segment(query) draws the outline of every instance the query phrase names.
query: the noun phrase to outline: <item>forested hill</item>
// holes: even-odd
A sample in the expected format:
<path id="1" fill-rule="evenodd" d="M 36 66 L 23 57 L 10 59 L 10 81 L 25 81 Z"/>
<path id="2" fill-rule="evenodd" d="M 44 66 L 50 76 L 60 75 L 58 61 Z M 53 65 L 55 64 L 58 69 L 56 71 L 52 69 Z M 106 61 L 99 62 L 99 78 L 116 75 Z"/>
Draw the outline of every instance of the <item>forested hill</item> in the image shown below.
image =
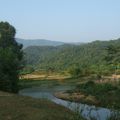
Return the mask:
<path id="1" fill-rule="evenodd" d="M 35 68 L 36 69 L 51 69 L 51 68 L 55 70 L 66 70 L 72 68 L 76 66 L 82 68 L 88 68 L 88 67 L 92 68 L 100 65 L 104 65 L 106 64 L 104 59 L 107 53 L 106 49 L 108 45 L 120 46 L 120 39 L 116 39 L 118 40 L 102 41 L 95 41 L 90 43 L 79 45 L 63 45 L 54 47 L 46 46 L 33 46 L 29 47 L 24 50 L 25 54 L 25 60 L 27 61 L 27 65 L 29 65 Z"/>

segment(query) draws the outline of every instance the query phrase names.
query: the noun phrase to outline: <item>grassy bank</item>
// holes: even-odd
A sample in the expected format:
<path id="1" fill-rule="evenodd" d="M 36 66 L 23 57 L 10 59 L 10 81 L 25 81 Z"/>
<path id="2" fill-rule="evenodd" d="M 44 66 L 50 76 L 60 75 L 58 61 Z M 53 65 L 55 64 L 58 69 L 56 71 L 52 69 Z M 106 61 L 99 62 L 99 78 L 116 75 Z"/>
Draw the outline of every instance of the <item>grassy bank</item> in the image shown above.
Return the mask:
<path id="1" fill-rule="evenodd" d="M 59 105 L 57 105 L 47 100 L 43 99 L 33 99 L 35 98 L 21 96 L 0 91 L 0 120 L 78 120 L 77 117 L 74 113 L 67 109 Z M 83 120 L 81 117 L 79 120 Z"/>
<path id="2" fill-rule="evenodd" d="M 51 74 L 45 78 L 46 77 L 39 77 L 41 76 L 45 76 L 45 74 L 39 74 L 41 75 L 37 74 L 32 75 L 34 74 L 29 75 L 31 74 L 29 74 L 24 76 L 20 79 L 19 83 L 20 89 L 26 88 L 37 87 L 47 87 L 62 86 L 75 86 L 81 83 L 84 83 L 86 81 L 95 79 L 93 77 L 93 76 L 78 78 L 71 78 L 70 76 L 66 76 L 62 75 L 58 77 L 58 75 L 55 75 Z"/>
<path id="3" fill-rule="evenodd" d="M 98 106 L 102 106 L 115 109 L 120 109 L 120 101 L 119 103 L 120 97 L 120 89 L 119 84 L 117 85 L 113 85 L 109 83 L 96 83 L 92 81 L 90 81 L 85 83 L 79 84 L 78 84 L 74 90 L 70 90 L 66 92 L 62 93 L 59 93 L 55 94 L 56 96 L 60 98 L 65 99 L 72 101 L 80 102 L 82 103 L 93 104 Z"/>

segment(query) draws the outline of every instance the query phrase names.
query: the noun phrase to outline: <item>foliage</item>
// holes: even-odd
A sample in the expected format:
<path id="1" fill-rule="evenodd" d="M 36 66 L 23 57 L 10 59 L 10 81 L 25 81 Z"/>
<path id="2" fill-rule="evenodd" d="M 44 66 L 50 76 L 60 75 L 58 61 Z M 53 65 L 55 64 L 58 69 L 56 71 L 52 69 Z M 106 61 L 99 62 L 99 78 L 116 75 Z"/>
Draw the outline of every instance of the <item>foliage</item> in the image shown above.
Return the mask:
<path id="1" fill-rule="evenodd" d="M 119 96 L 120 88 L 117 86 L 115 86 L 109 83 L 104 83 L 100 84 L 99 82 L 99 84 L 95 83 L 92 81 L 88 81 L 88 82 L 81 84 L 77 85 L 75 91 L 77 91 L 82 92 L 86 94 L 95 96 L 99 101 L 101 105 L 108 107 L 111 107 L 115 109 L 120 109 L 120 102 L 119 104 L 120 94 Z M 108 102 L 109 100 L 109 104 Z"/>
<path id="2" fill-rule="evenodd" d="M 108 46 L 107 49 L 107 54 L 105 58 L 105 59 L 109 66 L 111 66 L 111 67 L 114 72 L 114 74 L 119 74 L 120 72 L 120 46 L 118 43 L 116 46 L 112 44 Z"/>
<path id="3" fill-rule="evenodd" d="M 79 45 L 64 45 L 55 47 L 51 46 L 32 46 L 25 49 L 24 50 L 25 54 L 24 58 L 27 62 L 27 66 L 31 66 L 38 70 L 49 70 L 50 67 L 56 71 L 66 71 L 70 72 L 71 75 L 71 72 L 74 77 L 75 73 L 77 76 L 81 75 L 98 74 L 98 76 L 110 74 L 114 72 L 114 70 L 112 70 L 112 68 L 110 64 L 109 65 L 107 60 L 106 62 L 106 58 L 110 55 L 108 55 L 108 49 L 111 44 L 115 47 L 118 46 L 117 48 L 120 48 L 120 39 L 116 39 L 118 40 L 104 41 L 93 41 L 95 42 Z M 114 53 L 114 61 L 116 60 L 120 60 L 119 57 L 120 56 L 119 54 L 120 52 L 116 52 L 118 53 Z M 115 63 L 116 62 L 113 62 L 113 67 Z"/>
<path id="4" fill-rule="evenodd" d="M 18 90 L 18 78 L 19 70 L 21 69 L 21 65 L 20 63 L 22 59 L 22 45 L 17 43 L 18 42 L 16 42 L 14 37 L 16 32 L 14 27 L 9 24 L 10 23 L 4 22 L 0 22 L 0 89 L 6 91 L 13 92 L 17 92 Z"/>
<path id="5" fill-rule="evenodd" d="M 22 75 L 29 74 L 35 71 L 33 67 L 30 66 L 26 66 L 28 67 L 24 67 L 21 71 L 20 69 L 20 74 Z"/>
<path id="6" fill-rule="evenodd" d="M 68 71 L 68 74 L 69 72 L 71 76 L 74 77 L 79 77 L 82 73 L 80 72 L 82 72 L 80 68 L 76 67 L 72 68 L 71 67 Z"/>
<path id="7" fill-rule="evenodd" d="M 107 49 L 107 56 L 105 58 L 108 64 L 113 64 L 117 66 L 120 62 L 120 45 L 118 44 L 116 45 L 112 44 L 108 46 Z"/>

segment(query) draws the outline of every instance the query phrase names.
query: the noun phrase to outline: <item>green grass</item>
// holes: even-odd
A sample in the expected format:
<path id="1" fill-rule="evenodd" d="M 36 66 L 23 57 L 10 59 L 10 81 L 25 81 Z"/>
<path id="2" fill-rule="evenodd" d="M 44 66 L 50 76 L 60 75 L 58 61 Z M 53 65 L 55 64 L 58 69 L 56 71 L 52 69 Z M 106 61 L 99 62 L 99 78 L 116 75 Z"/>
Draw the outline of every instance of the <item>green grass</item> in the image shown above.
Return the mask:
<path id="1" fill-rule="evenodd" d="M 26 88 L 37 87 L 47 87 L 62 86 L 75 86 L 80 83 L 93 79 L 93 78 L 84 77 L 82 78 L 67 78 L 62 80 L 54 79 L 49 80 L 47 79 L 42 79 L 38 80 L 32 79 L 21 79 L 19 82 L 20 89 Z"/>
<path id="2" fill-rule="evenodd" d="M 27 80 L 23 79 L 25 80 L 20 80 L 19 84 L 20 88 L 20 89 L 25 88 L 38 87 L 50 87 L 55 86 L 60 84 L 58 80 Z"/>
<path id="3" fill-rule="evenodd" d="M 116 86 L 109 83 L 103 83 L 101 84 L 95 83 L 92 81 L 90 81 L 85 83 L 77 85 L 75 89 L 70 92 L 81 92 L 87 95 L 91 95 L 97 97 L 95 98 L 99 101 L 99 105 L 102 106 L 108 107 L 116 109 L 120 109 L 120 90 L 119 86 Z"/>
<path id="4" fill-rule="evenodd" d="M 21 96 L 0 91 L 0 120 L 78 120 L 77 117 L 78 116 L 66 108 L 44 99 L 36 99 L 29 97 Z M 83 120 L 81 117 L 79 120 Z"/>

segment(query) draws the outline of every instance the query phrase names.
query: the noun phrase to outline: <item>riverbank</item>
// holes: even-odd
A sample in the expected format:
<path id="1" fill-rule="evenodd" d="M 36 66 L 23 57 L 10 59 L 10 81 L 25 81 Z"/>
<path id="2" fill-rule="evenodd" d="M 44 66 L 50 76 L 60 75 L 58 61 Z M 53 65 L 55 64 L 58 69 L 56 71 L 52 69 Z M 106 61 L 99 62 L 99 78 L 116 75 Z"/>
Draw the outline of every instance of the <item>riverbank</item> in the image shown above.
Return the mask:
<path id="1" fill-rule="evenodd" d="M 96 83 L 92 81 L 91 81 L 77 85 L 75 89 L 66 91 L 67 92 L 59 92 L 54 94 L 56 97 L 66 100 L 77 102 L 93 105 L 106 107 L 109 108 L 116 109 L 120 110 L 120 101 L 119 103 L 120 97 L 120 90 L 119 85 L 116 86 L 109 83 Z"/>
<path id="2" fill-rule="evenodd" d="M 53 80 L 43 79 L 38 80 L 34 79 L 21 79 L 20 82 L 21 89 L 23 88 L 40 87 L 49 88 L 53 88 L 56 86 L 62 87 L 62 86 L 66 87 L 70 87 L 72 89 L 70 90 L 65 92 L 59 93 L 58 92 L 54 94 L 56 97 L 66 100 L 83 103 L 93 105 L 107 107 L 107 108 L 120 109 L 120 102 L 119 104 L 120 97 L 119 92 L 120 94 L 120 82 L 118 78 L 116 80 L 109 76 L 107 77 L 105 77 L 101 80 L 97 80 L 97 78 L 93 77 L 87 77 L 73 78 L 69 78 L 60 80 L 54 78 Z M 88 81 L 93 81 L 92 83 Z M 109 100 L 109 105 L 108 103 Z"/>
<path id="3" fill-rule="evenodd" d="M 94 105 L 98 106 L 99 104 L 99 102 L 94 96 L 90 95 L 85 95 L 84 93 L 80 92 L 75 92 L 71 93 L 67 92 L 58 92 L 54 93 L 54 96 L 61 99 L 66 100 L 73 102 L 76 102 L 85 104 Z"/>
<path id="4" fill-rule="evenodd" d="M 56 104 L 52 102 L 45 99 L 36 99 L 29 97 L 22 96 L 14 94 L 3 92 L 0 91 L 0 120 L 77 120 L 73 118 L 75 117 L 75 116 L 73 112 L 72 112 L 68 109 L 62 106 Z M 81 120 L 83 120 L 82 117 Z"/>
<path id="5" fill-rule="evenodd" d="M 25 80 L 27 79 L 20 80 L 20 83 L 21 89 L 25 88 L 29 88 L 25 91 L 23 90 L 23 95 L 26 95 L 41 98 L 46 98 L 46 96 L 48 97 L 47 98 L 49 97 L 50 101 L 52 99 L 53 101 L 53 103 L 55 99 L 55 104 L 56 103 L 56 99 L 53 95 L 60 93 L 63 95 L 68 94 L 72 96 L 72 98 L 68 97 L 68 98 L 65 96 L 66 97 L 61 99 L 68 100 L 68 101 L 65 101 L 66 107 L 67 107 L 71 104 L 73 108 L 78 104 L 84 103 L 86 103 L 82 105 L 89 106 L 90 103 L 90 105 L 91 107 L 93 105 L 102 107 L 103 105 L 100 104 L 98 100 L 95 96 L 91 94 L 85 93 L 86 84 L 87 82 L 87 86 L 92 85 L 88 81 L 94 80 L 95 83 L 93 83 L 98 85 L 102 83 L 102 84 L 111 83 L 116 86 L 117 84 L 117 88 L 119 86 L 117 82 L 113 82 L 113 80 L 107 81 L 108 80 L 97 81 L 96 83 L 96 78 L 87 76 L 89 77 L 72 78 L 61 80 L 54 79 L 52 80 L 42 79 L 38 80 L 32 79 L 28 80 L 30 79 Z M 106 117 L 108 117 L 110 113 L 109 114 L 109 110 L 105 109 L 104 110 L 105 107 L 109 108 L 111 108 L 111 106 L 104 106 L 104 107 L 102 110 L 106 112 Z M 99 114 L 97 112 L 99 107 L 94 107 L 92 108 L 90 107 L 90 109 L 86 108 L 92 115 L 91 110 L 91 109 L 96 109 L 96 110 L 95 116 Z M 94 87 L 94 90 L 89 87 L 88 87 L 87 91 L 88 93 L 89 89 L 94 91 L 96 91 L 97 87 L 96 87 Z M 106 90 L 102 89 L 101 93 L 100 95 L 98 91 L 98 95 L 101 96 L 102 96 L 102 92 Z M 101 115 L 101 109 L 99 115 L 100 113 L 101 120 L 102 120 L 103 112 Z M 79 88 L 83 88 L 80 86 L 84 86 L 83 89 L 84 87 L 83 91 L 80 90 L 83 90 Z M 81 98 L 85 98 L 82 102 L 81 103 Z M 59 96 L 55 95 L 59 98 L 61 98 L 61 96 Z M 62 101 L 62 100 L 58 101 L 57 103 L 59 104 L 60 101 Z M 102 87 L 100 86 L 97 88 L 101 88 Z M 49 95 L 50 92 L 50 97 L 46 95 Z M 62 91 L 67 91 L 65 92 L 60 92 Z M 119 120 L 118 118 L 114 120 Z M 109 87 L 106 89 L 108 91 L 108 90 Z M 115 96 L 117 97 L 119 94 Z M 103 100 L 105 99 L 103 96 Z M 70 101 L 74 101 L 72 102 L 68 102 Z M 64 103 L 63 101 L 63 105 L 64 107 Z M 51 98 L 51 96 L 52 96 L 54 97 Z M 108 99 L 107 104 L 109 100 Z M 82 115 L 80 114 L 79 114 L 80 116 Z M 107 120 L 107 119 L 108 118 L 104 119 Z M 87 104 L 88 104 L 88 105 L 84 105 Z M 115 109 L 117 108 L 112 108 Z M 109 119 L 112 120 L 114 119 Z M 47 91 L 48 93 L 46 93 Z M 75 118 L 74 120 L 76 120 Z M 86 102 L 85 100 L 86 99 Z M 83 108 L 82 109 L 83 111 Z M 93 111 L 95 112 L 94 110 Z"/>

